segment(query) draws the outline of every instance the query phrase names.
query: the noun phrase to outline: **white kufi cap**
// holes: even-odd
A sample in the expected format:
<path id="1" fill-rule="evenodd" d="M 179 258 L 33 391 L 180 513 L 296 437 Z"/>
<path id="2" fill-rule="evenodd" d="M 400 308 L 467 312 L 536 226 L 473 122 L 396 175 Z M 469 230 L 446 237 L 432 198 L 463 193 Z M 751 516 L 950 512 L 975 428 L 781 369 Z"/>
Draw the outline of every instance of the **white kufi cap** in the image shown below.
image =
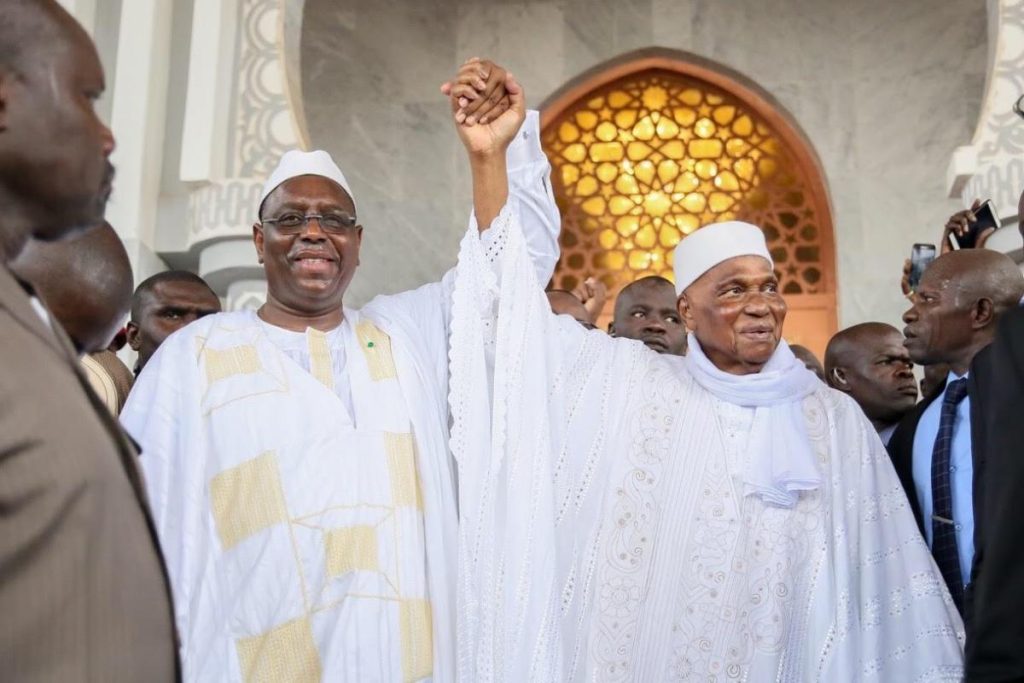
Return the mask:
<path id="1" fill-rule="evenodd" d="M 298 150 L 290 150 L 282 156 L 277 166 L 268 178 L 261 194 L 259 202 L 260 207 L 272 192 L 284 182 L 293 178 L 306 175 L 313 175 L 325 177 L 333 181 L 343 188 L 352 200 L 354 205 L 355 200 L 349 185 L 345 177 L 330 155 L 326 151 L 320 150 L 305 152 Z"/>
<path id="2" fill-rule="evenodd" d="M 756 226 L 745 222 L 731 221 L 706 226 L 685 237 L 676 247 L 674 253 L 674 262 L 675 284 L 677 295 L 681 293 L 705 273 L 726 260 L 742 256 L 759 256 L 764 258 L 774 267 L 762 230 Z"/>

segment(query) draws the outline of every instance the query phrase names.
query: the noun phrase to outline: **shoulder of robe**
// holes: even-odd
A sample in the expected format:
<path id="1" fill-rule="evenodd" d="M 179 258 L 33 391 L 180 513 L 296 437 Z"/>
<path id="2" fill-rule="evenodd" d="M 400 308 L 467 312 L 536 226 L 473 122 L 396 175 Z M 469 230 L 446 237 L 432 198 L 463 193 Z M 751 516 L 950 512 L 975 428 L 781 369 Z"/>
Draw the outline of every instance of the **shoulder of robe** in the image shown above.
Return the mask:
<path id="1" fill-rule="evenodd" d="M 183 358 L 198 360 L 202 350 L 211 340 L 216 341 L 228 337 L 237 332 L 252 330 L 255 322 L 250 311 L 234 311 L 214 314 L 200 318 L 170 335 L 159 347 L 147 366 L 158 365 L 171 359 L 176 363 L 180 363 Z"/>

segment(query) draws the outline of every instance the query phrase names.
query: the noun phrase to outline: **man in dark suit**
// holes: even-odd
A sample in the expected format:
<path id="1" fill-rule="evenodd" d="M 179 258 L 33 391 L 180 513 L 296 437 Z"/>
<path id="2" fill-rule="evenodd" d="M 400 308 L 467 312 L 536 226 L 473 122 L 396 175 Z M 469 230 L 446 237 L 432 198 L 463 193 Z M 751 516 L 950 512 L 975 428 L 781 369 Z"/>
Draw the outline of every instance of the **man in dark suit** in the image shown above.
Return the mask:
<path id="1" fill-rule="evenodd" d="M 912 299 L 912 307 L 904 314 L 906 347 L 913 362 L 921 364 L 947 363 L 951 367 L 946 383 L 930 395 L 901 421 L 887 447 L 915 514 L 958 609 L 965 614 L 965 588 L 969 582 L 974 554 L 974 477 L 977 467 L 973 454 L 983 452 L 979 441 L 984 435 L 972 426 L 979 423 L 977 375 L 986 373 L 989 352 L 983 350 L 991 344 L 1000 315 L 1015 308 L 1024 292 L 1024 276 L 1009 257 L 986 249 L 970 249 L 944 254 L 927 269 Z"/>
<path id="2" fill-rule="evenodd" d="M 1024 362 L 1024 308 L 1007 313 L 1001 322 L 995 340 L 989 349 L 985 368 L 976 373 L 978 384 L 982 387 L 977 400 L 978 423 L 983 442 L 976 457 L 980 471 L 975 480 L 976 549 L 972 578 L 971 615 L 966 647 L 966 680 L 972 683 L 990 683 L 1024 680 L 1024 522 L 1020 503 L 1024 497 Z M 1020 233 L 1024 239 L 1024 196 L 1022 192 L 1018 212 Z"/>
<path id="3" fill-rule="evenodd" d="M 15 278 L 7 266 L 30 237 L 54 241 L 101 222 L 113 175 L 108 158 L 115 142 L 92 106 L 103 90 L 103 72 L 88 34 L 53 0 L 3 0 L 0 4 L 0 350 L 0 555 L 0 678 L 12 681 L 173 681 L 177 676 L 177 657 L 168 584 L 130 442 L 87 384 L 68 339 L 30 287 Z"/>

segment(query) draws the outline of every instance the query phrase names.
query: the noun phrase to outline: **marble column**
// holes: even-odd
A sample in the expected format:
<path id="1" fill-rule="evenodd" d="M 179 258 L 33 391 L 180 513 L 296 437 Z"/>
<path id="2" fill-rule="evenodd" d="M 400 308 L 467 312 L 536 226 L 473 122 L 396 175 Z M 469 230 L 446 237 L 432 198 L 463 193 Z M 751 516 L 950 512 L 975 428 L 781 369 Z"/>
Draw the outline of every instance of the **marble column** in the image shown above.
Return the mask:
<path id="1" fill-rule="evenodd" d="M 226 308 L 252 305 L 262 276 L 250 241 L 262 183 L 284 151 L 294 147 L 306 148 L 300 113 L 292 103 L 299 94 L 288 83 L 286 39 L 297 33 L 286 30 L 286 23 L 300 25 L 301 5 L 277 0 L 207 0 L 194 6 L 192 42 L 180 168 L 181 179 L 189 184 L 186 248 L 199 254 L 199 272 L 226 301 Z M 238 280 L 247 282 L 244 288 L 233 287 Z"/>

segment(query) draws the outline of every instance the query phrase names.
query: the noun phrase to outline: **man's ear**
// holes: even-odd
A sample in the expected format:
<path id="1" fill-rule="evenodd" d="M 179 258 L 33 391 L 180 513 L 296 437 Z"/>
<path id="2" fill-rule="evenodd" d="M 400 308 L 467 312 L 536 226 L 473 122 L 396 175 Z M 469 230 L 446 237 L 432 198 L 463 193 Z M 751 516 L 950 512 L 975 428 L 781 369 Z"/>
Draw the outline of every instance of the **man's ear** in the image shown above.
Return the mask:
<path id="1" fill-rule="evenodd" d="M 141 342 L 138 325 L 135 322 L 129 321 L 125 327 L 127 343 L 131 349 L 137 352 L 141 346 Z"/>
<path id="2" fill-rule="evenodd" d="M 849 393 L 851 389 L 848 382 L 844 369 L 840 367 L 835 367 L 826 377 L 828 385 L 835 389 L 844 392 Z"/>
<path id="3" fill-rule="evenodd" d="M 356 241 L 357 253 L 356 266 L 361 265 L 360 257 L 361 249 L 361 242 L 363 234 L 363 226 L 358 224 L 357 229 L 357 236 Z"/>
<path id="4" fill-rule="evenodd" d="M 971 312 L 972 329 L 978 330 L 994 324 L 996 317 L 995 306 L 992 300 L 988 298 L 980 298 L 974 305 Z"/>
<path id="5" fill-rule="evenodd" d="M 258 261 L 262 265 L 264 261 L 264 237 L 262 225 L 258 222 L 253 224 L 253 241 L 256 249 Z"/>
<path id="6" fill-rule="evenodd" d="M 692 308 L 685 292 L 680 294 L 677 300 L 677 311 L 687 331 L 690 332 L 695 332 L 695 323 Z"/>

